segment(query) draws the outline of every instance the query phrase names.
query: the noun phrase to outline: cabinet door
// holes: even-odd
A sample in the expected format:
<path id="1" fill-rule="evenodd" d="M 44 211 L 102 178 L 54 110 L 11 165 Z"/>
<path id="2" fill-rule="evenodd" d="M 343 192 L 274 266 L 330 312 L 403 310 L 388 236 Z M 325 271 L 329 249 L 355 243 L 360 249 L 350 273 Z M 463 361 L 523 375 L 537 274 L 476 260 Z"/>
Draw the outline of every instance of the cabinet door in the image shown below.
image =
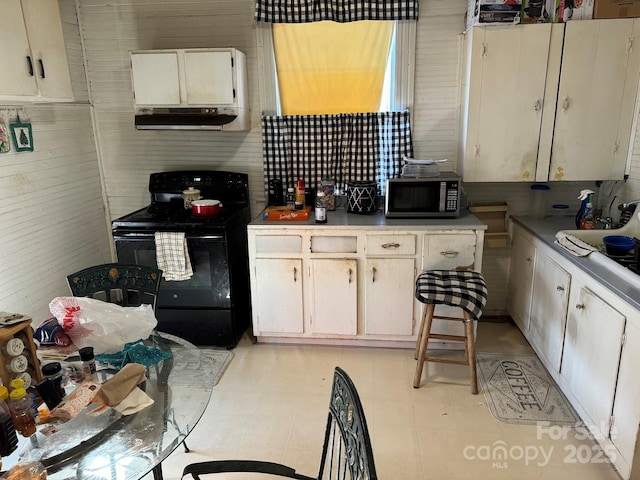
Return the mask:
<path id="1" fill-rule="evenodd" d="M 186 50 L 184 54 L 186 93 L 186 102 L 190 105 L 233 105 L 235 100 L 234 93 L 232 62 L 231 51 L 190 51 Z"/>
<path id="2" fill-rule="evenodd" d="M 31 67 L 27 59 L 31 56 L 28 43 L 20 0 L 5 0 L 2 4 L 2 13 L 0 17 L 0 43 L 3 47 L 2 58 L 3 65 L 0 69 L 0 95 L 14 95 L 18 96 L 37 95 L 37 89 L 34 76 L 30 72 L 34 67 L 32 59 Z"/>
<path id="3" fill-rule="evenodd" d="M 606 438 L 609 434 L 609 423 L 613 405 L 625 320 L 624 316 L 584 286 L 575 286 L 575 281 L 571 291 L 561 369 L 561 373 L 578 401 L 590 418 L 585 420 L 598 429 Z"/>
<path id="4" fill-rule="evenodd" d="M 467 44 L 467 86 L 465 90 L 467 105 L 466 135 L 464 139 L 463 176 L 465 181 L 533 181 L 535 176 L 544 96 L 551 28 L 551 24 L 538 25 L 522 25 L 515 28 L 491 27 L 474 27 Z"/>
<path id="5" fill-rule="evenodd" d="M 34 66 L 36 80 L 40 95 L 45 98 L 71 100 L 73 96 L 61 20 L 57 1 L 45 0 L 23 0 L 22 5 L 27 33 Z"/>
<path id="6" fill-rule="evenodd" d="M 533 275 L 536 259 L 536 248 L 523 234 L 520 229 L 514 228 L 511 253 L 511 260 L 507 301 L 507 308 L 510 314 L 518 326 L 527 337 L 528 335 L 533 285 Z"/>
<path id="7" fill-rule="evenodd" d="M 425 235 L 424 240 L 422 267 L 423 270 L 441 269 L 473 268 L 475 263 L 476 237 L 475 233 L 458 233 L 456 234 L 429 234 Z"/>
<path id="8" fill-rule="evenodd" d="M 613 412 L 612 430 L 610 435 L 613 442 L 629 465 L 632 464 L 638 433 L 638 427 L 640 423 L 640 382 L 638 382 L 638 367 L 640 363 L 640 330 L 629 322 L 626 327 L 624 346 L 622 352 Z M 638 317 L 640 318 L 640 311 Z"/>
<path id="9" fill-rule="evenodd" d="M 544 255 L 539 254 L 536 259 L 536 264 L 534 276 L 529 340 L 539 353 L 556 372 L 560 372 L 560 366 L 564 336 L 569 295 L 571 280 L 571 276 L 562 268 L 552 260 Z"/>
<path id="10" fill-rule="evenodd" d="M 566 28 L 551 161 L 550 180 L 602 180 L 623 179 L 633 118 L 640 66 L 640 49 L 634 44 L 640 36 L 640 23 L 630 19 L 609 19 L 581 22 L 567 22 Z"/>
<path id="11" fill-rule="evenodd" d="M 178 52 L 163 52 L 139 53 L 131 52 L 132 80 L 136 105 L 177 105 L 181 104 L 178 66 Z"/>
<path id="12" fill-rule="evenodd" d="M 402 336 L 411 336 L 413 332 L 413 315 L 415 280 L 415 260 L 411 258 L 371 258 L 366 260 L 365 311 L 364 321 L 366 334 L 377 335 Z"/>
<path id="13" fill-rule="evenodd" d="M 310 271 L 313 292 L 312 299 L 311 332 L 321 334 L 355 335 L 357 331 L 357 261 L 353 259 L 312 259 Z"/>
<path id="14" fill-rule="evenodd" d="M 256 334 L 283 333 L 303 333 L 303 316 L 302 263 L 301 259 L 255 259 L 255 267 L 256 305 L 253 305 L 254 319 L 257 319 Z"/>

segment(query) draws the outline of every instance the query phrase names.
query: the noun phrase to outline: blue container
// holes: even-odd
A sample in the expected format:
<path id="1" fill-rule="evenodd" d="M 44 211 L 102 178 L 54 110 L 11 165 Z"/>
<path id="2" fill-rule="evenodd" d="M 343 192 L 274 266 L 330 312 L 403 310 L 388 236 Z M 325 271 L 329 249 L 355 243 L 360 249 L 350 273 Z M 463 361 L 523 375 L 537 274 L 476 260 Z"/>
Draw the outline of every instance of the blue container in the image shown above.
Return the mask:
<path id="1" fill-rule="evenodd" d="M 607 255 L 620 256 L 624 255 L 633 248 L 634 244 L 633 238 L 627 236 L 616 235 L 606 236 L 602 239 L 604 244 Z"/>

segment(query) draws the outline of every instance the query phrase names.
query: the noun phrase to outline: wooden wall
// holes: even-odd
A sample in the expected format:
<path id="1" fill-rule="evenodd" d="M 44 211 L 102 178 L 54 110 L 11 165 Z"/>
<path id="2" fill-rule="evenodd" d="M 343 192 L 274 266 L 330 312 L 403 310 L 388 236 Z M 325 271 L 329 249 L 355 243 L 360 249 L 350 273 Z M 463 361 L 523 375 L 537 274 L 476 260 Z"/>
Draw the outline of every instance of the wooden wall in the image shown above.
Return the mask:
<path id="1" fill-rule="evenodd" d="M 105 215 L 100 174 L 90 112 L 76 12 L 73 0 L 60 0 L 65 39 L 76 101 L 69 104 L 34 105 L 28 104 L 0 105 L 0 114 L 6 123 L 14 119 L 17 111 L 21 119 L 32 122 L 34 151 L 17 153 L 14 149 L 0 156 L 0 310 L 31 315 L 36 324 L 49 317 L 48 303 L 55 297 L 69 294 L 65 276 L 85 266 L 107 261 L 111 259 L 109 236 Z"/>

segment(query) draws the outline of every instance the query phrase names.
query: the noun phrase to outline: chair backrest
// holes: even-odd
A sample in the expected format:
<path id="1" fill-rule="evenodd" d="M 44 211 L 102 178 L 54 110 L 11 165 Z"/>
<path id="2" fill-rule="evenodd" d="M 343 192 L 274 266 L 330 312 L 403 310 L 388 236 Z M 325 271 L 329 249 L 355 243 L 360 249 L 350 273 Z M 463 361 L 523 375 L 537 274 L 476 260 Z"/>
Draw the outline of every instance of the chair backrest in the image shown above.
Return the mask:
<path id="1" fill-rule="evenodd" d="M 371 444 L 364 412 L 356 389 L 351 379 L 339 366 L 335 370 L 321 464 L 318 479 L 342 480 L 348 478 L 352 479 L 377 480 Z"/>
<path id="2" fill-rule="evenodd" d="M 67 276 L 68 285 L 73 296 L 89 297 L 124 306 L 138 306 L 142 304 L 151 305 L 155 309 L 162 272 L 158 269 L 139 265 L 129 265 L 114 263 L 110 263 L 87 268 Z"/>

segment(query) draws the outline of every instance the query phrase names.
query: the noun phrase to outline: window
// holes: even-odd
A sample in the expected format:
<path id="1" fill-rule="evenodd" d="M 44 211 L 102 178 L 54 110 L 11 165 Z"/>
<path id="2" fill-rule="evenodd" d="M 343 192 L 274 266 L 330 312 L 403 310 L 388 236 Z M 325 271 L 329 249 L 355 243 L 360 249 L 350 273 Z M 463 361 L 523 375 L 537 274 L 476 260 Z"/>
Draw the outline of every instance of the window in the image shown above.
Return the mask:
<path id="1" fill-rule="evenodd" d="M 281 109 L 281 100 L 279 96 L 278 73 L 276 57 L 275 44 L 276 29 L 283 27 L 302 27 L 301 31 L 316 24 L 330 24 L 342 27 L 357 24 L 381 23 L 386 25 L 393 24 L 391 34 L 386 47 L 380 49 L 386 57 L 385 74 L 379 106 L 367 111 L 398 111 L 411 110 L 413 99 L 416 22 L 409 20 L 397 21 L 364 21 L 341 24 L 333 22 L 320 22 L 301 24 L 278 24 L 258 23 L 257 27 L 258 35 L 258 64 L 260 72 L 261 106 L 263 113 L 269 115 L 287 115 L 286 110 Z M 313 44 L 313 48 L 318 49 L 317 44 Z"/>
<path id="2" fill-rule="evenodd" d="M 281 115 L 331 114 L 388 111 L 390 106 L 391 75 L 395 58 L 394 43 L 395 21 L 364 21 L 344 23 L 324 21 L 302 24 L 273 24 L 274 49 Z"/>

